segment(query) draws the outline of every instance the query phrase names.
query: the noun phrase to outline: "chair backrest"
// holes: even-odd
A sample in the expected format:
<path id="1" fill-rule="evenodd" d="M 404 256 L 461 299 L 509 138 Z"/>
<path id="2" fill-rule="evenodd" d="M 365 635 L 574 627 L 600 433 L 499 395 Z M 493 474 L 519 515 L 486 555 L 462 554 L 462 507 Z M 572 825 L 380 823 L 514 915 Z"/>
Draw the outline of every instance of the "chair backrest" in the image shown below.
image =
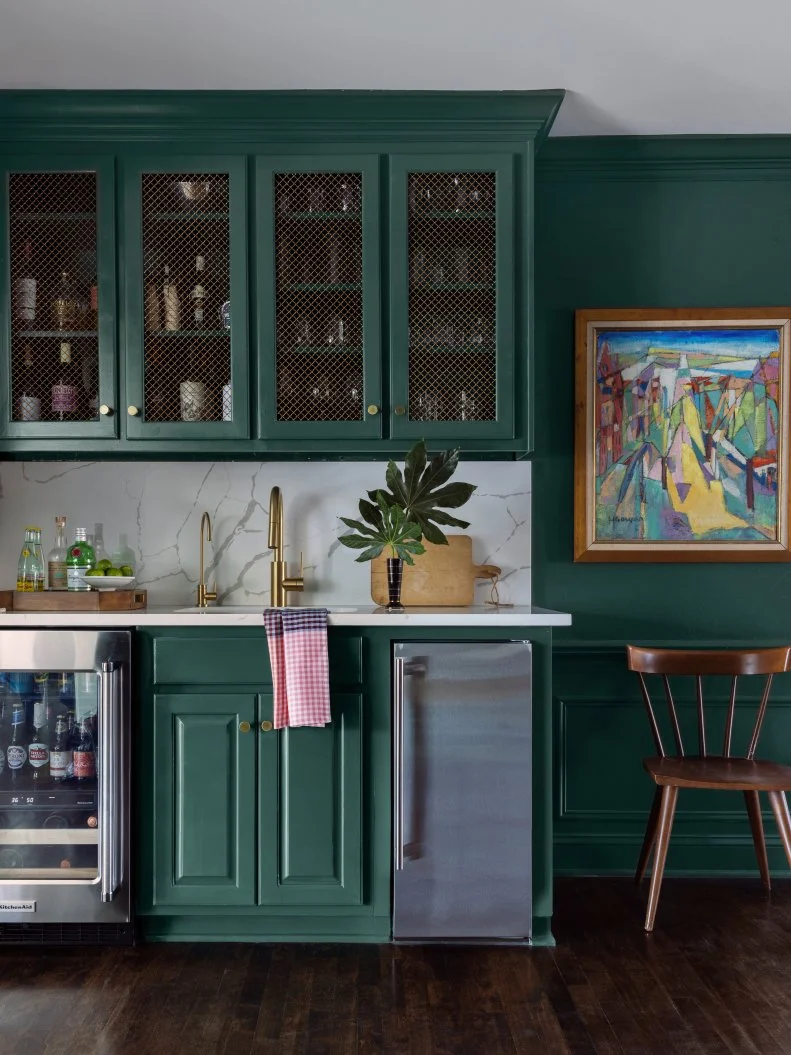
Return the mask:
<path id="1" fill-rule="evenodd" d="M 677 755 L 681 757 L 685 756 L 676 707 L 669 681 L 670 674 L 695 677 L 697 707 L 699 756 L 707 757 L 706 731 L 702 680 L 704 675 L 722 675 L 731 677 L 731 689 L 725 726 L 722 756 L 730 757 L 738 678 L 742 676 L 764 675 L 766 680 L 758 708 L 746 757 L 754 759 L 769 698 L 774 674 L 791 671 L 791 646 L 743 650 L 691 650 L 652 648 L 627 645 L 627 667 L 638 674 L 641 690 L 657 752 L 662 757 L 667 757 L 645 676 L 658 674 L 662 679 Z"/>

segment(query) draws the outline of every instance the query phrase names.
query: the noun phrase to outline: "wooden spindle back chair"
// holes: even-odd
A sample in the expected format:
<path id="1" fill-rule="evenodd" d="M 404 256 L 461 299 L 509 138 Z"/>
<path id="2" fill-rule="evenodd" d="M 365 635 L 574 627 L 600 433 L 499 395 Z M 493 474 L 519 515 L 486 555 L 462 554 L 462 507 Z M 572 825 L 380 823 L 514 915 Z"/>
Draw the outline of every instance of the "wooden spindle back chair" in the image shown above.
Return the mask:
<path id="1" fill-rule="evenodd" d="M 679 787 L 743 791 L 763 885 L 770 890 L 769 870 L 758 792 L 767 792 L 790 867 L 791 863 L 791 820 L 785 794 L 791 787 L 791 766 L 759 760 L 755 756 L 769 700 L 774 675 L 791 671 L 791 646 L 745 650 L 683 650 L 630 646 L 626 647 L 628 668 L 637 673 L 657 755 L 643 759 L 644 767 L 657 785 L 635 877 L 637 883 L 643 879 L 652 849 L 654 856 L 645 924 L 645 931 L 653 930 Z M 739 677 L 764 675 L 765 681 L 745 756 L 732 756 L 733 729 Z M 710 753 L 707 737 L 703 687 L 703 676 L 730 676 L 731 684 L 721 753 Z M 676 675 L 693 677 L 695 681 L 698 741 L 696 754 L 687 754 L 682 738 L 677 709 L 668 678 Z M 666 753 L 646 675 L 659 675 L 676 753 Z"/>

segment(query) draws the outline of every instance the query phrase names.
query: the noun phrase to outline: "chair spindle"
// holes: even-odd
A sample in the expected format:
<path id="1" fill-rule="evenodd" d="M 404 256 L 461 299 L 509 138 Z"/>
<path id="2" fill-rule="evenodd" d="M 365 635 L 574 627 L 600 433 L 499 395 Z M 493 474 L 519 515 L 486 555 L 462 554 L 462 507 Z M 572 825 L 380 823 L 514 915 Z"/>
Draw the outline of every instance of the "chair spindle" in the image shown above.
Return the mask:
<path id="1" fill-rule="evenodd" d="M 754 758 L 758 743 L 772 685 L 773 675 L 769 673 L 756 717 L 756 720 L 747 754 L 747 758 L 752 760 Z"/>
<path id="2" fill-rule="evenodd" d="M 723 749 L 723 757 L 730 757 L 733 725 L 735 712 L 737 685 L 738 676 L 734 675 L 732 679 L 732 684 L 727 715 L 724 738 Z"/>
<path id="3" fill-rule="evenodd" d="M 685 756 L 676 709 L 671 690 L 668 676 L 663 674 L 663 680 L 668 707 L 677 753 L 681 757 Z"/>
<path id="4" fill-rule="evenodd" d="M 666 757 L 666 753 L 664 749 L 659 729 L 649 695 L 644 676 L 642 673 L 638 673 L 641 690 L 649 721 L 656 749 L 660 757 Z"/>
<path id="5" fill-rule="evenodd" d="M 699 743 L 699 755 L 703 758 L 707 757 L 704 710 L 702 683 L 702 675 L 696 675 L 697 691 L 698 727 Z"/>

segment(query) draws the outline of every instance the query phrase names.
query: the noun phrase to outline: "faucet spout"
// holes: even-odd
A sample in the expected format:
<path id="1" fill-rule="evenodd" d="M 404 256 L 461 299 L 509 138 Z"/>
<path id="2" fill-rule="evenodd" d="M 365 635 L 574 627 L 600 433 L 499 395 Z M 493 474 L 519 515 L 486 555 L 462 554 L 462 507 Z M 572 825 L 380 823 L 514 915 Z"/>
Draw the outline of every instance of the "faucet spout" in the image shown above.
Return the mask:
<path id="1" fill-rule="evenodd" d="M 279 487 L 273 486 L 270 495 L 269 514 L 268 547 L 275 551 L 275 560 L 282 561 L 283 533 L 283 510 L 282 495 Z"/>
<path id="2" fill-rule="evenodd" d="M 217 597 L 216 589 L 212 591 L 207 590 L 205 579 L 204 546 L 204 527 L 206 530 L 206 538 L 208 542 L 212 542 L 212 531 L 211 520 L 208 512 L 203 512 L 200 525 L 199 554 L 199 580 L 197 588 L 197 606 L 206 608 L 209 601 L 215 601 Z"/>
<path id="3" fill-rule="evenodd" d="M 302 591 L 304 587 L 304 566 L 301 554 L 300 559 L 300 572 L 298 576 L 288 576 L 287 563 L 283 558 L 284 536 L 284 517 L 282 495 L 279 487 L 274 486 L 270 492 L 268 545 L 273 551 L 273 558 L 271 562 L 271 606 L 277 608 L 286 606 L 288 593 L 294 591 Z"/>

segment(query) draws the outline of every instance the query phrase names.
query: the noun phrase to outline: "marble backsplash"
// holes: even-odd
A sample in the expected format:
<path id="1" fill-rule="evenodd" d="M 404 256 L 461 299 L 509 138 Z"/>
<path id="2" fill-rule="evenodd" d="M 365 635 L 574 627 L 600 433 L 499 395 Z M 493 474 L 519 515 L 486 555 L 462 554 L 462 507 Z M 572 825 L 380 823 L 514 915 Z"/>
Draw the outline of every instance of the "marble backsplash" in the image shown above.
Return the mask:
<path id="1" fill-rule="evenodd" d="M 297 573 L 300 551 L 304 552 L 306 589 L 299 604 L 370 604 L 370 566 L 355 563 L 355 553 L 336 542 L 342 528 L 338 515 L 357 516 L 357 503 L 364 490 L 384 485 L 384 464 L 372 462 L 148 462 L 0 462 L 0 586 L 13 586 L 25 524 L 41 525 L 45 555 L 54 542 L 54 515 L 66 514 L 70 541 L 75 527 L 103 523 L 106 550 L 114 550 L 123 532 L 137 557 L 137 584 L 149 590 L 149 604 L 193 604 L 198 573 L 199 523 L 204 509 L 211 513 L 215 542 L 207 551 L 210 584 L 215 578 L 221 603 L 267 605 L 269 596 L 268 510 L 270 487 L 280 485 L 284 497 L 286 555 L 291 573 Z M 470 523 L 475 562 L 499 564 L 503 571 L 499 599 L 524 605 L 531 600 L 530 551 L 531 466 L 529 462 L 462 462 L 457 478 L 476 484 L 478 489 L 459 515 Z M 488 584 L 478 585 L 476 601 L 481 604 L 489 594 Z"/>

